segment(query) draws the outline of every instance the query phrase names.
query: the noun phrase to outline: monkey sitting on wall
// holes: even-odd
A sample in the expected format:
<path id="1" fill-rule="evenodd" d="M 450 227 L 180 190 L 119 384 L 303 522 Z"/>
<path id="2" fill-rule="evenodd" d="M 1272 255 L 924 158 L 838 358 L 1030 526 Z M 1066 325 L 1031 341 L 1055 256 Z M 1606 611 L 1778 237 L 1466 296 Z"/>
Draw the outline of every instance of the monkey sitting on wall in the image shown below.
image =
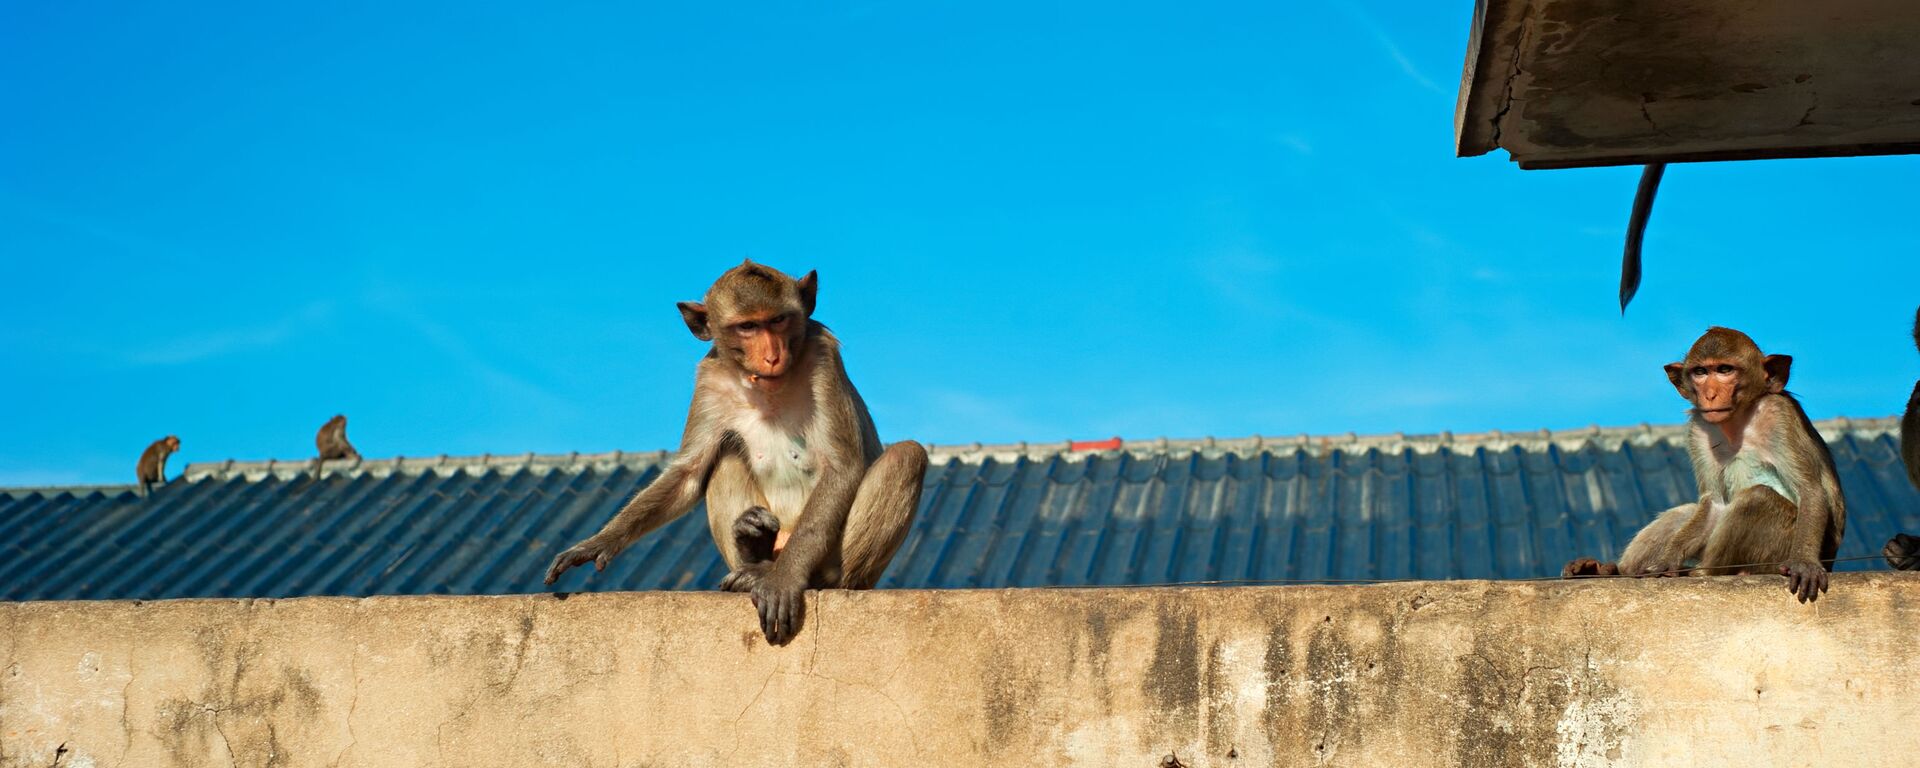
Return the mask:
<path id="1" fill-rule="evenodd" d="M 1738 331 L 1714 326 L 1695 342 L 1683 361 L 1665 366 L 1669 382 L 1692 404 L 1688 446 L 1699 490 L 1698 501 L 1665 511 L 1633 537 L 1617 566 L 1618 573 L 1637 576 L 1683 574 L 1687 562 L 1698 560 L 1698 574 L 1751 573 L 1770 566 L 1788 578 L 1787 588 L 1802 602 L 1814 600 L 1829 587 L 1829 568 L 1844 533 L 1845 503 L 1830 452 L 1793 396 L 1785 392 L 1792 358 L 1782 355 L 1763 355 L 1751 339 Z M 1609 565 L 1585 557 L 1568 563 L 1562 576 L 1607 575 Z"/>
<path id="2" fill-rule="evenodd" d="M 713 346 L 696 367 L 694 394 L 679 450 L 659 476 L 625 505 L 599 532 L 557 555 L 545 577 L 549 586 L 570 568 L 591 562 L 599 570 L 636 539 L 689 511 L 704 495 L 712 537 L 731 570 L 719 587 L 751 594 L 766 640 L 780 646 L 792 639 L 801 625 L 805 590 L 820 588 L 864 589 L 873 587 L 906 537 L 919 502 L 928 457 L 921 445 L 907 440 L 883 448 L 865 404 L 845 373 L 836 337 L 813 319 L 818 279 L 813 271 L 798 280 L 749 260 L 721 275 L 703 301 L 677 305 L 691 334 Z"/>
<path id="3" fill-rule="evenodd" d="M 1920 488 L 1920 381 L 1916 381 L 1901 423 L 1900 440 L 1902 458 L 1910 480 L 1916 488 Z M 1883 548 L 1883 554 L 1890 567 L 1899 570 L 1920 570 L 1920 538 L 1910 534 L 1901 533 L 1893 537 Z M 1920 311 L 1916 311 L 1914 334 L 1916 348 L 1920 348 Z"/>
<path id="4" fill-rule="evenodd" d="M 142 498 L 149 494 L 153 486 L 165 483 L 165 465 L 171 454 L 180 450 L 180 441 L 176 436 L 168 435 L 150 444 L 142 453 L 136 465 L 136 474 Z"/>

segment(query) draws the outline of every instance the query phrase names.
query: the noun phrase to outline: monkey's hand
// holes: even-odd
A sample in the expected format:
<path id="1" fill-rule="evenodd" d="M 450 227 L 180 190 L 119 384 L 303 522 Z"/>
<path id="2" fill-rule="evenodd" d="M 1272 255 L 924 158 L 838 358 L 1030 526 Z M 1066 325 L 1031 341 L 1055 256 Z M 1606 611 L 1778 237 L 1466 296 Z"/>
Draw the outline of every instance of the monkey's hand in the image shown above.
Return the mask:
<path id="1" fill-rule="evenodd" d="M 1920 570 L 1920 537 L 1903 533 L 1896 535 L 1885 544 L 1882 554 L 1890 568 L 1897 570 Z"/>
<path id="2" fill-rule="evenodd" d="M 545 584 L 552 585 L 567 571 L 573 568 L 590 562 L 594 564 L 596 572 L 603 571 L 618 550 L 609 543 L 596 537 L 590 537 L 557 555 L 545 576 Z"/>
<path id="3" fill-rule="evenodd" d="M 1818 599 L 1819 593 L 1827 591 L 1829 587 L 1829 573 L 1816 561 L 1788 561 L 1780 566 L 1780 573 L 1788 578 L 1788 590 L 1796 596 L 1801 604 Z"/>
<path id="4" fill-rule="evenodd" d="M 801 626 L 805 605 L 804 597 L 807 581 L 805 577 L 777 568 L 770 568 L 760 575 L 751 588 L 752 601 L 757 610 L 764 635 L 771 645 L 784 645 L 792 639 Z"/>
<path id="5" fill-rule="evenodd" d="M 1561 575 L 1562 579 L 1587 578 L 1613 576 L 1618 574 L 1617 563 L 1604 563 L 1592 558 L 1579 558 L 1569 562 L 1564 568 Z"/>
<path id="6" fill-rule="evenodd" d="M 722 591 L 737 592 L 751 592 L 761 579 L 771 570 L 773 563 L 769 561 L 745 563 L 725 576 L 719 586 Z"/>

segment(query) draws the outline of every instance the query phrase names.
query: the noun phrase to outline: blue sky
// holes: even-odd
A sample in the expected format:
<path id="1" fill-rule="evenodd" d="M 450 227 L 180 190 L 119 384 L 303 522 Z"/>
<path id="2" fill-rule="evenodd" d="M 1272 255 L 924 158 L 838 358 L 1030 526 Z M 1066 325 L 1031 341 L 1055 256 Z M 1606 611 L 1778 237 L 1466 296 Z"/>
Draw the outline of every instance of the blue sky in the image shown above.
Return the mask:
<path id="1" fill-rule="evenodd" d="M 1624 319 L 1615 305 L 1618 254 L 1636 169 L 1521 172 L 1504 157 L 1452 158 L 1452 112 L 1472 3 L 1349 2 L 1314 4 L 694 4 L 553 8 L 523 4 L 196 4 L 6 4 L 0 19 L 0 362 L 0 484 L 125 482 L 149 440 L 178 433 L 184 461 L 309 457 L 315 427 L 338 411 L 367 456 L 634 450 L 673 446 L 701 351 L 672 309 L 744 256 L 823 280 L 818 317 L 835 328 L 884 438 L 949 443 L 1083 438 L 1558 428 L 1678 421 L 1684 407 L 1658 371 L 1710 323 L 1735 326 L 1796 359 L 1795 387 L 1813 416 L 1887 416 L 1903 406 L 1920 364 L 1907 334 L 1920 287 L 1912 213 L 1920 160 L 1908 157 L 1691 165 L 1670 169 L 1648 239 L 1647 283 Z"/>

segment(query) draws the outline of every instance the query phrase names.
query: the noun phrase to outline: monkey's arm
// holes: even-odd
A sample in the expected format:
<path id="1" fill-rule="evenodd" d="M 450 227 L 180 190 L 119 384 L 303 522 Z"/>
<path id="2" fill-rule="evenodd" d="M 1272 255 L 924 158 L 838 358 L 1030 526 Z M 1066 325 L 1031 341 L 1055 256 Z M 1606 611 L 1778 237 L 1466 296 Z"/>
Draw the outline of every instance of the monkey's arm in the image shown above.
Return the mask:
<path id="1" fill-rule="evenodd" d="M 1764 397 L 1756 413 L 1756 419 L 1766 419 L 1766 429 L 1762 431 L 1779 469 L 1797 496 L 1798 509 L 1794 519 L 1789 560 L 1780 566 L 1780 572 L 1789 578 L 1788 587 L 1803 603 L 1812 600 L 1828 589 L 1829 576 L 1821 561 L 1829 527 L 1843 511 L 1837 478 L 1833 477 L 1821 439 L 1794 401 L 1784 396 Z"/>
<path id="2" fill-rule="evenodd" d="M 798 632 L 804 611 L 804 590 L 820 585 L 830 564 L 836 562 L 851 508 L 866 470 L 861 415 L 837 355 L 828 354 L 814 373 L 813 384 L 823 448 L 817 455 L 817 480 L 805 502 L 787 546 L 751 590 L 768 641 L 777 645 L 785 644 Z"/>
<path id="3" fill-rule="evenodd" d="M 697 387 L 679 449 L 670 463 L 653 482 L 634 496 L 600 531 L 558 555 L 545 575 L 545 583 L 551 585 L 569 569 L 592 561 L 596 571 L 602 571 L 611 559 L 640 537 L 688 512 L 701 499 L 709 473 L 723 445 L 723 430 L 710 415 L 714 409 L 702 406 L 708 395 L 703 388 Z"/>

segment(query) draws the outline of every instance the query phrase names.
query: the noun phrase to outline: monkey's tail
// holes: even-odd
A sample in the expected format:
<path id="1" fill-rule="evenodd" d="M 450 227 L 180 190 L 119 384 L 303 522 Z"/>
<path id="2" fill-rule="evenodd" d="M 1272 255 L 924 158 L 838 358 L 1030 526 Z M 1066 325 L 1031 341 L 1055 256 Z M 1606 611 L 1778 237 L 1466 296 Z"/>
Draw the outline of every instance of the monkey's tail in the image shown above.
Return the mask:
<path id="1" fill-rule="evenodd" d="M 1641 258 L 1643 238 L 1658 188 L 1666 167 L 1666 163 L 1648 163 L 1643 169 L 1630 214 L 1623 257 L 1619 298 L 1622 313 L 1636 294 L 1641 280 L 1642 269 Z"/>

